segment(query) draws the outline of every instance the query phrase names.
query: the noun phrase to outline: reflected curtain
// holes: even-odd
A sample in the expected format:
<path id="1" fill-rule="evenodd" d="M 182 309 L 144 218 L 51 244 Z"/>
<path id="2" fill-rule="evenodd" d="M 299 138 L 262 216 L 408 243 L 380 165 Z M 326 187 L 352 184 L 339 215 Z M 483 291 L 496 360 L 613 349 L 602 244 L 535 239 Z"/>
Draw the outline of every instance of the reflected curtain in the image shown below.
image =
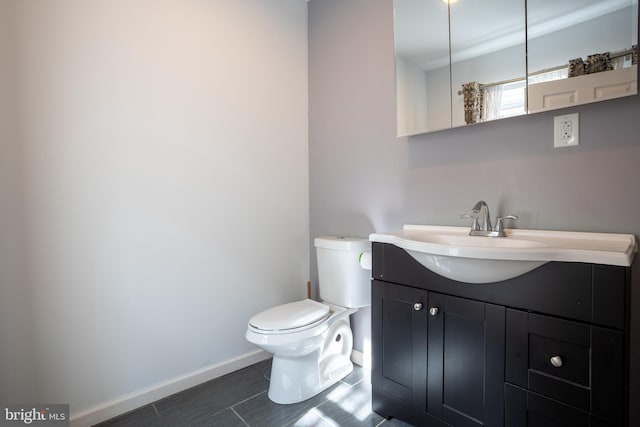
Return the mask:
<path id="1" fill-rule="evenodd" d="M 482 88 L 482 97 L 483 101 L 481 122 L 482 121 L 494 120 L 500 118 L 500 109 L 502 102 L 503 85 L 498 84 L 496 85 L 486 86 Z"/>
<path id="2" fill-rule="evenodd" d="M 478 82 L 470 82 L 462 85 L 464 101 L 464 112 L 466 125 L 480 122 L 482 120 L 483 92 Z"/>

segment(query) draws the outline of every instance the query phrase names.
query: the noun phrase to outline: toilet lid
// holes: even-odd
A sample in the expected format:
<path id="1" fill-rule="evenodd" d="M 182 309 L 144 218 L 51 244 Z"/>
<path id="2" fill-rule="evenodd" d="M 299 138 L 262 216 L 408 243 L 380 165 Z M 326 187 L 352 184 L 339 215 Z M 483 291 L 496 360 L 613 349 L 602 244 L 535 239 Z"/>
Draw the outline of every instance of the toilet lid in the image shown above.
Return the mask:
<path id="1" fill-rule="evenodd" d="M 300 328 L 325 319 L 329 316 L 329 306 L 309 299 L 301 301 L 280 305 L 264 311 L 253 316 L 249 321 L 250 325 L 258 329 L 272 331 L 292 329 Z"/>

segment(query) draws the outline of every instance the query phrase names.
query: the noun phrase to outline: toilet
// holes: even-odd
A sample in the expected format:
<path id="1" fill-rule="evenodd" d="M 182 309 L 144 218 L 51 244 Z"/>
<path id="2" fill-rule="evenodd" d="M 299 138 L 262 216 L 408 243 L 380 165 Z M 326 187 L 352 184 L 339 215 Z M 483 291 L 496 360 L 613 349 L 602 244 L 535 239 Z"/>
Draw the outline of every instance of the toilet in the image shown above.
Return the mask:
<path id="1" fill-rule="evenodd" d="M 361 257 L 370 253 L 370 242 L 364 239 L 345 237 L 319 237 L 314 240 L 317 256 L 320 302 L 309 299 L 280 305 L 258 313 L 250 319 L 246 333 L 247 340 L 273 354 L 273 358 L 268 396 L 273 401 L 280 404 L 289 404 L 299 402 L 314 396 L 343 378 L 353 370 L 351 359 L 353 340 L 349 317 L 361 307 L 370 305 L 370 272 L 361 266 Z"/>

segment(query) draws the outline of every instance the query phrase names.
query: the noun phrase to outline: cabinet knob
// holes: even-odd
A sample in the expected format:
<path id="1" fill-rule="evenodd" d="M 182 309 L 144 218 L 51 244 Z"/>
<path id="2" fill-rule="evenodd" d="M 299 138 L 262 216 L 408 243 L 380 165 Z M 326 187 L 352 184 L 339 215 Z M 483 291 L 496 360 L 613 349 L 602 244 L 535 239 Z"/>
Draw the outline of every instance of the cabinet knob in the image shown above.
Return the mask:
<path id="1" fill-rule="evenodd" d="M 562 366 L 563 365 L 563 361 L 561 357 L 557 355 L 550 358 L 550 362 L 554 367 L 558 368 Z"/>
<path id="2" fill-rule="evenodd" d="M 414 303 L 413 307 L 415 311 L 419 311 L 422 310 L 423 306 L 423 304 L 419 302 L 415 303 Z"/>
<path id="3" fill-rule="evenodd" d="M 432 316 L 436 316 L 437 315 L 439 311 L 438 307 L 431 307 L 429 310 L 429 314 Z"/>

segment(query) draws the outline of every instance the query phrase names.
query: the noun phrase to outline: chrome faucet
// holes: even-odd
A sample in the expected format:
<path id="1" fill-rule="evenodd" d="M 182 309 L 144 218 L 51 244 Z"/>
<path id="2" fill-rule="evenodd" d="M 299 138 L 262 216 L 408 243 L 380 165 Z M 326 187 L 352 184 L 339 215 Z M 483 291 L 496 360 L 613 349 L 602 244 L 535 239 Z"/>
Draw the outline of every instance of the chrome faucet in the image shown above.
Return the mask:
<path id="1" fill-rule="evenodd" d="M 469 218 L 473 220 L 469 234 L 469 235 L 474 236 L 499 237 L 507 237 L 504 228 L 503 221 L 508 219 L 517 221 L 518 217 L 514 215 L 508 215 L 497 218 L 495 227 L 492 227 L 491 222 L 489 208 L 485 201 L 478 201 L 469 214 L 462 214 L 460 218 Z"/>
<path id="2" fill-rule="evenodd" d="M 485 201 L 480 200 L 475 205 L 472 209 L 472 213 L 477 214 L 475 215 L 481 214 L 482 222 L 478 231 L 487 232 L 492 230 L 489 208 Z"/>

